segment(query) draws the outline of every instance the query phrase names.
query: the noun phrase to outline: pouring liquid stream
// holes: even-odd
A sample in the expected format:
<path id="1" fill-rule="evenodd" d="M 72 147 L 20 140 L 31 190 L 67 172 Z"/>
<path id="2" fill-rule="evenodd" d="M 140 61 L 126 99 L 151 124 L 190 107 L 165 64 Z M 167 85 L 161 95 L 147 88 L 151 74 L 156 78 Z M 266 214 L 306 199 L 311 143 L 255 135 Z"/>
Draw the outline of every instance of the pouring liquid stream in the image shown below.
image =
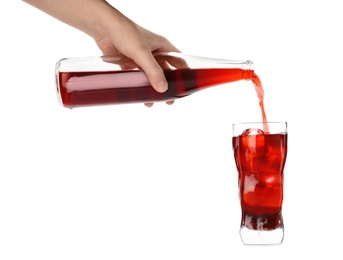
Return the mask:
<path id="1" fill-rule="evenodd" d="M 257 96 L 259 100 L 259 104 L 261 111 L 262 115 L 263 131 L 266 134 L 270 133 L 269 132 L 269 130 L 267 118 L 264 106 L 264 91 L 260 78 L 254 73 L 252 80 L 252 81 L 254 85 Z"/>

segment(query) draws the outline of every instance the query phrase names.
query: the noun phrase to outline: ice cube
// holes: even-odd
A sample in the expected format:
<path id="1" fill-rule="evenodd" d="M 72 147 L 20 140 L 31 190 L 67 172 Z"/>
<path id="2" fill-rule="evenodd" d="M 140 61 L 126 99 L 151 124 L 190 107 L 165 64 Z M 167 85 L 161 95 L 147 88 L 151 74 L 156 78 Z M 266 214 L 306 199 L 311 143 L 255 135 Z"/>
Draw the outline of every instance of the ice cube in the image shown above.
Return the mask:
<path id="1" fill-rule="evenodd" d="M 263 130 L 256 128 L 248 128 L 250 129 L 246 129 L 244 132 L 243 130 L 242 136 L 260 135 L 264 135 L 264 134 Z"/>
<path id="2" fill-rule="evenodd" d="M 264 151 L 265 147 L 265 136 L 263 131 L 259 129 L 255 128 L 251 128 L 244 131 L 241 136 L 242 138 L 242 144 L 247 153 L 251 154 L 252 155 L 262 155 L 266 152 Z"/>
<path id="3" fill-rule="evenodd" d="M 249 175 L 246 175 L 244 178 L 244 194 L 251 192 L 254 192 L 255 188 L 259 181 L 260 180 L 256 179 L 255 175 L 253 174 Z"/>
<path id="4" fill-rule="evenodd" d="M 256 174 L 260 174 L 266 171 L 266 167 L 268 167 L 266 158 L 263 153 L 259 155 L 255 156 L 252 157 L 251 164 L 251 171 Z"/>

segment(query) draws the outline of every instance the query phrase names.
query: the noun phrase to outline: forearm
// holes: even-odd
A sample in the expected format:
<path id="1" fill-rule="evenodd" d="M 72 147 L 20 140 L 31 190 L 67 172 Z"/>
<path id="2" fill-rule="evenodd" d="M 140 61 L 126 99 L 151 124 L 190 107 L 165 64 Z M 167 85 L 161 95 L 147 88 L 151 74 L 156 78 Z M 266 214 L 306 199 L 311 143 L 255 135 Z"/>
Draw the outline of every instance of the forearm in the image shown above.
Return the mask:
<path id="1" fill-rule="evenodd" d="M 104 0 L 21 0 L 31 5 L 53 17 L 67 24 L 84 32 L 92 37 L 96 40 L 100 38 L 105 34 L 106 26 L 116 26 L 116 23 L 120 23 L 121 18 L 123 15 Z"/>

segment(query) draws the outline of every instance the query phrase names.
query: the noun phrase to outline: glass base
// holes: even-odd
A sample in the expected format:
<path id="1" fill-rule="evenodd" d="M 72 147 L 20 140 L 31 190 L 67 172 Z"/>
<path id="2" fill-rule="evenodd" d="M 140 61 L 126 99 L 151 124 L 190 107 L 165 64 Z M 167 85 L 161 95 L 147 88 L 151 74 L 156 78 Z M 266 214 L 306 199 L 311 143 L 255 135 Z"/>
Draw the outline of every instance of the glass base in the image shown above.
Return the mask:
<path id="1" fill-rule="evenodd" d="M 252 230 L 242 226 L 240 229 L 240 236 L 243 243 L 243 244 L 248 245 L 274 245 L 281 244 L 283 240 L 284 236 L 284 231 L 283 227 L 280 227 L 274 230 Z"/>

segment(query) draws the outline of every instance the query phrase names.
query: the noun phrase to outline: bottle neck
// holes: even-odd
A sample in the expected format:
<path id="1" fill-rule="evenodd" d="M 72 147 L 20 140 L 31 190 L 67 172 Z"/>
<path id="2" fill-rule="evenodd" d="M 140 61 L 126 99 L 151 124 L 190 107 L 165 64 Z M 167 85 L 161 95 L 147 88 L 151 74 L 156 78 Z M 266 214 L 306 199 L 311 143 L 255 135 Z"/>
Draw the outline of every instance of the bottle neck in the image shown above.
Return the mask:
<path id="1" fill-rule="evenodd" d="M 242 64 L 243 75 L 242 76 L 244 80 L 252 80 L 255 76 L 255 75 L 253 67 L 253 62 L 249 60 L 245 60 L 247 61 L 243 61 Z"/>

